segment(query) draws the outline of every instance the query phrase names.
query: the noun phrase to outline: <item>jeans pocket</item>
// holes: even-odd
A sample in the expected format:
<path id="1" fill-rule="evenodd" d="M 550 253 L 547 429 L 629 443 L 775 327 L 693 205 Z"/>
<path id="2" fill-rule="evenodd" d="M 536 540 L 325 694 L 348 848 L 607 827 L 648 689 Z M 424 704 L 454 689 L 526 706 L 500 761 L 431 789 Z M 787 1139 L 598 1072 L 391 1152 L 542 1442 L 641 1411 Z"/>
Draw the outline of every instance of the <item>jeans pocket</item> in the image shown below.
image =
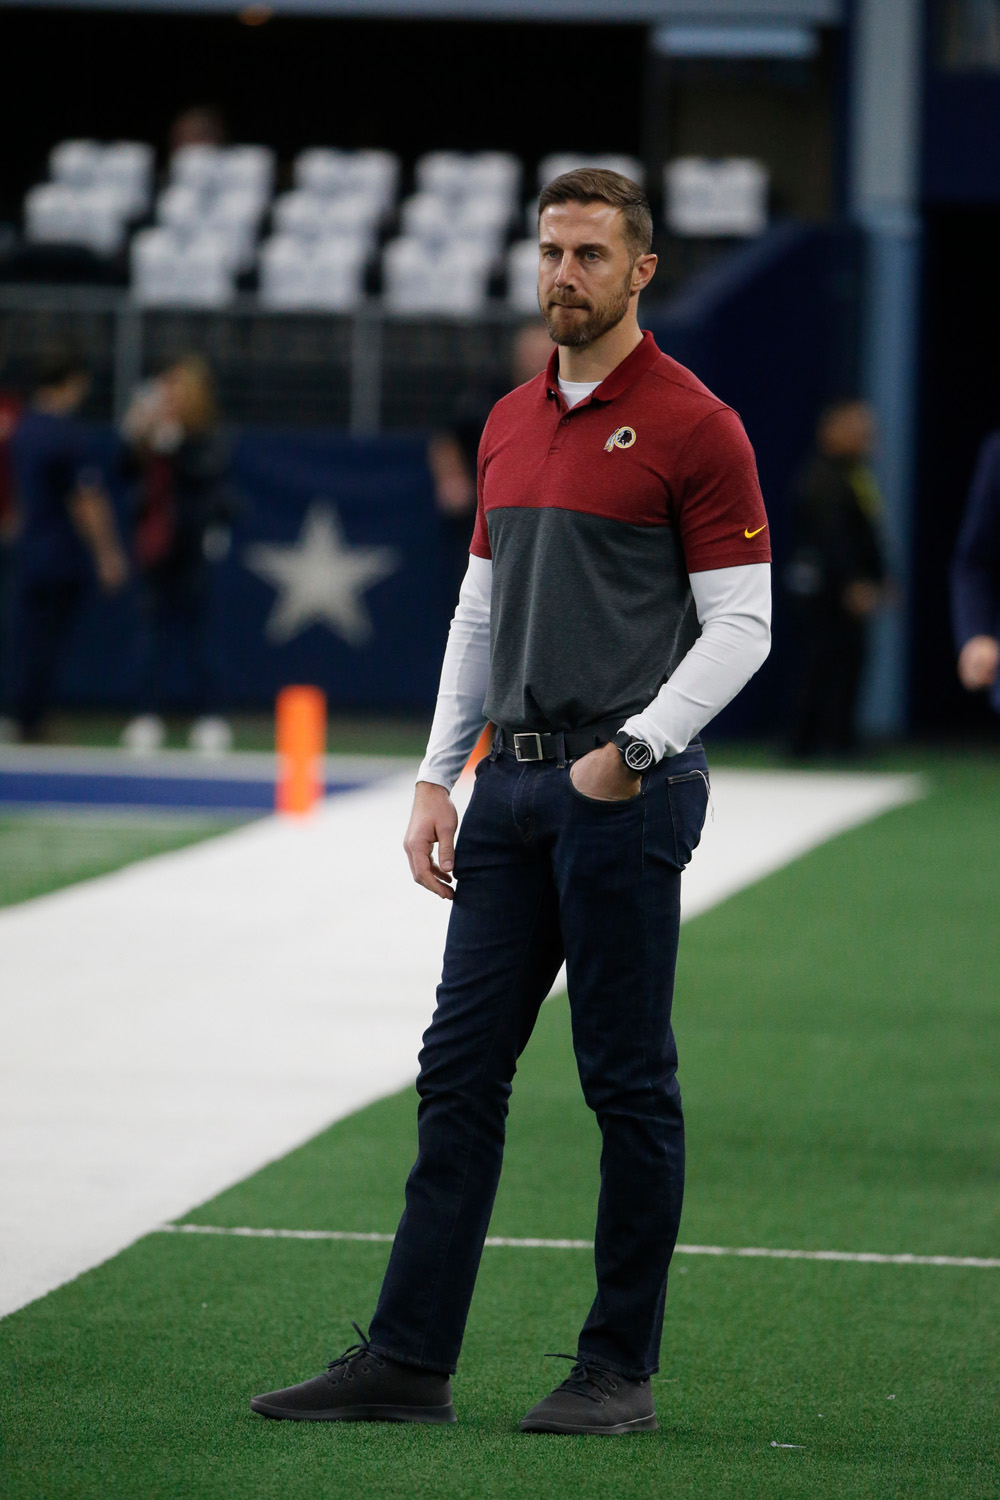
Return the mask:
<path id="1" fill-rule="evenodd" d="M 708 778 L 704 771 L 695 770 L 688 773 L 667 778 L 666 789 L 674 841 L 677 868 L 684 870 L 700 840 L 706 817 L 710 790 Z"/>
<path id="2" fill-rule="evenodd" d="M 644 785 L 641 781 L 635 793 L 628 797 L 622 798 L 600 798 L 589 796 L 578 789 L 571 774 L 571 767 L 568 767 L 566 772 L 572 795 L 581 802 L 594 807 L 605 808 L 620 806 L 628 806 L 641 799 Z"/>

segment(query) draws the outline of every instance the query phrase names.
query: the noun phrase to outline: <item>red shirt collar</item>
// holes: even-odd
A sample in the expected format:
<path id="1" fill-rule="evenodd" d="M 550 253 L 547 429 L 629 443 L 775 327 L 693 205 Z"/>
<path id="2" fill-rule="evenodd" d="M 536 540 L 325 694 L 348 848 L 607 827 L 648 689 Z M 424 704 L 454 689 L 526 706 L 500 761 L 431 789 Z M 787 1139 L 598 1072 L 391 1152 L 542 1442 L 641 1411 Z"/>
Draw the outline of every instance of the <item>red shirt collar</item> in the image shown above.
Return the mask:
<path id="1" fill-rule="evenodd" d="M 589 399 L 599 401 L 609 401 L 620 395 L 643 374 L 654 365 L 660 357 L 660 352 L 649 330 L 643 332 L 642 340 L 629 355 L 616 366 L 594 391 Z M 557 347 L 550 358 L 545 377 L 546 395 L 550 392 L 561 398 L 558 383 L 558 365 L 559 351 Z"/>

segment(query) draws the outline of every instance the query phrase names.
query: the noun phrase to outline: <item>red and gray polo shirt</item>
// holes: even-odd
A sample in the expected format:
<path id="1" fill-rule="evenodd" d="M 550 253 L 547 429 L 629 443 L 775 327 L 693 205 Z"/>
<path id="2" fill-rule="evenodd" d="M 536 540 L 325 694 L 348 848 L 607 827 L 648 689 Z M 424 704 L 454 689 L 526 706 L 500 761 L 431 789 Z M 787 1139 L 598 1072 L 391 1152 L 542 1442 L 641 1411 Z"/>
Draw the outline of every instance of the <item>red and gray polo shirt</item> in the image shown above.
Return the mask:
<path id="1" fill-rule="evenodd" d="M 570 730 L 626 718 L 646 708 L 700 634 L 688 574 L 770 560 L 767 525 L 753 451 L 739 417 L 685 368 L 661 352 L 648 331 L 642 341 L 589 396 L 570 410 L 557 387 L 558 351 L 543 374 L 513 391 L 493 408 L 480 443 L 478 512 L 471 553 L 492 561 L 490 676 L 484 711 L 490 720 L 512 730 Z"/>

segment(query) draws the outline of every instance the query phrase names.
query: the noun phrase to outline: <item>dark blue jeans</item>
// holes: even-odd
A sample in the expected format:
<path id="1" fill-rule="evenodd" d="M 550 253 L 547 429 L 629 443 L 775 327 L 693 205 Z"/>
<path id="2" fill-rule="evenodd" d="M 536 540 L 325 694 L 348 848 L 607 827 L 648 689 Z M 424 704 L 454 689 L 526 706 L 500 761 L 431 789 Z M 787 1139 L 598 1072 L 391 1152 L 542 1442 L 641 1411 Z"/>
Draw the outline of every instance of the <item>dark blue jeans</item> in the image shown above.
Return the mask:
<path id="1" fill-rule="evenodd" d="M 456 848 L 456 887 L 436 1008 L 420 1056 L 417 1160 L 406 1184 L 406 1202 L 369 1335 L 376 1350 L 397 1360 L 442 1371 L 455 1369 L 501 1170 L 507 1110 L 517 1058 L 529 1040 L 539 1009 L 565 956 L 575 1053 L 585 1099 L 596 1115 L 602 1135 L 601 1176 L 595 1243 L 597 1294 L 579 1338 L 578 1353 L 636 1379 L 657 1370 L 668 1266 L 679 1228 L 684 1176 L 684 1136 L 671 1010 L 679 921 L 680 875 L 702 833 L 708 790 L 704 753 L 699 746 L 652 768 L 633 800 L 599 803 L 575 790 L 566 763 L 520 763 L 503 750 L 481 763 Z"/>
<path id="2" fill-rule="evenodd" d="M 11 704 L 22 735 L 30 739 L 40 732 L 51 705 L 54 681 L 86 598 L 86 579 L 70 576 L 49 578 L 23 578 L 15 581 L 12 616 L 11 645 Z"/>
<path id="3" fill-rule="evenodd" d="M 183 704 L 199 717 L 218 709 L 214 665 L 209 652 L 209 580 L 207 567 L 199 558 L 185 565 L 168 566 L 153 570 L 143 577 L 140 595 L 140 629 L 137 639 L 139 663 L 139 710 L 144 713 L 164 714 L 169 704 L 172 684 L 183 685 Z"/>

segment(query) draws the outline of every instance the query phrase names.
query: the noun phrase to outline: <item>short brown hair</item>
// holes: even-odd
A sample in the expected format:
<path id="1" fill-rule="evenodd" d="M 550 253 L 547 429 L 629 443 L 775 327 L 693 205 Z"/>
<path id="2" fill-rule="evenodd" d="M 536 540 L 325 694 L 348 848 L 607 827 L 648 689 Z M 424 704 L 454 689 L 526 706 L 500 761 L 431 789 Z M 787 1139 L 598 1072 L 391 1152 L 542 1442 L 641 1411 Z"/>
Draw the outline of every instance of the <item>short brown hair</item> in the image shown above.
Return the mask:
<path id="1" fill-rule="evenodd" d="M 633 259 L 650 251 L 652 243 L 653 223 L 647 195 L 640 186 L 620 173 L 600 168 L 579 168 L 559 176 L 545 186 L 539 198 L 539 218 L 546 207 L 571 202 L 604 202 L 621 211 L 623 218 L 623 237 Z"/>
<path id="2" fill-rule="evenodd" d="M 164 377 L 172 378 L 180 388 L 179 394 L 183 412 L 181 422 L 186 432 L 209 432 L 218 425 L 218 411 L 214 379 L 209 364 L 200 354 L 187 353 L 170 362 L 163 372 Z"/>

